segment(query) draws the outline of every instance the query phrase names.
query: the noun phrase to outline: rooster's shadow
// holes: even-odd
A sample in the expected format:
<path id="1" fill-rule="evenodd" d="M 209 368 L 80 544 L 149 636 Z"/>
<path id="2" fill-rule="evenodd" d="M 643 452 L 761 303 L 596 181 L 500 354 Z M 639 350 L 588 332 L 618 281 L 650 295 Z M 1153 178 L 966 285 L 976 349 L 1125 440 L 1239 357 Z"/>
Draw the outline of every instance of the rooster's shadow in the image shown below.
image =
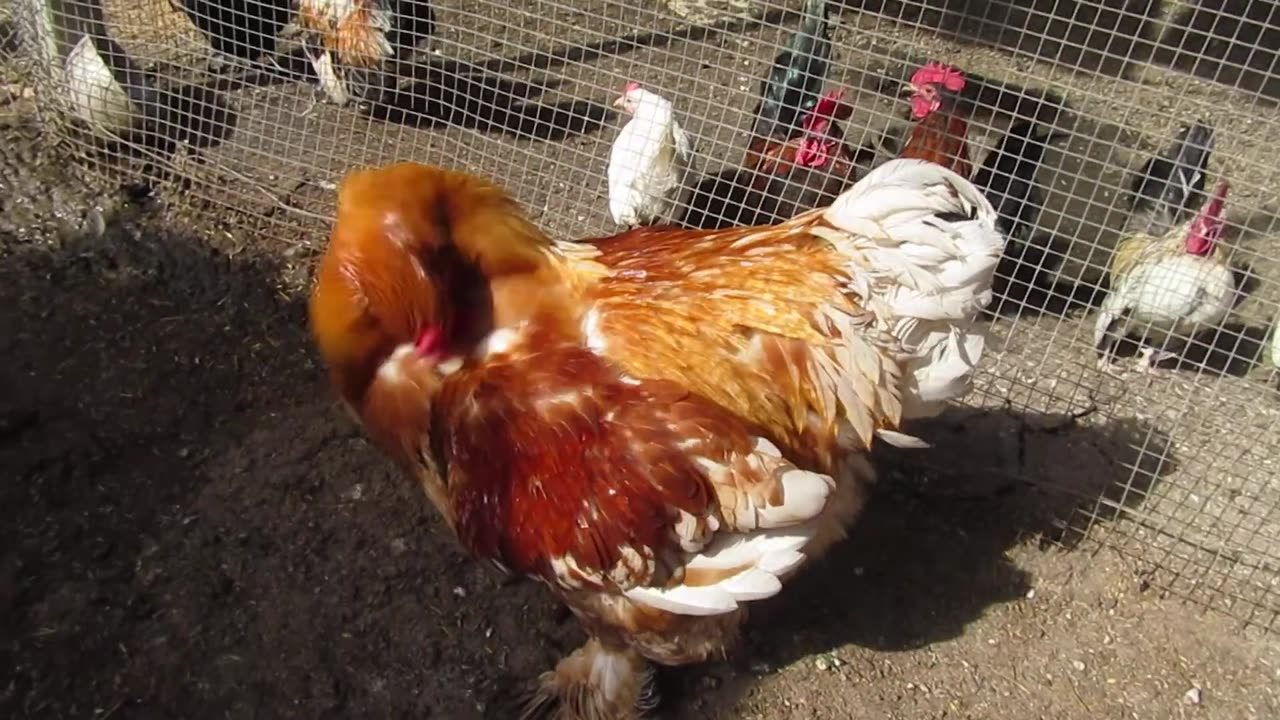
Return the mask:
<path id="1" fill-rule="evenodd" d="M 411 80 L 389 95 L 388 101 L 372 104 L 368 110 L 372 117 L 386 122 L 428 127 L 457 126 L 484 132 L 494 132 L 516 137 L 553 141 L 597 131 L 613 116 L 613 111 L 601 104 L 587 100 L 567 100 L 555 103 L 542 103 L 537 99 L 561 85 L 558 79 L 545 77 L 529 82 L 518 81 L 487 72 L 479 67 L 455 61 L 446 68 L 415 64 Z"/>
<path id="2" fill-rule="evenodd" d="M 848 645 L 890 652 L 912 650 L 957 637 L 991 606 L 1023 599 L 1032 586 L 1030 575 L 1007 558 L 1007 551 L 1028 537 L 1073 548 L 1092 524 L 1110 522 L 1126 511 L 1139 508 L 1162 476 L 1177 468 L 1167 435 L 1137 419 L 1099 420 L 1091 404 L 1071 415 L 957 408 L 915 430 L 934 447 L 925 451 L 888 448 L 876 453 L 880 479 L 848 539 L 796 578 L 778 598 L 753 609 L 743 648 L 729 662 L 690 672 L 662 671 L 667 703 L 680 708 L 694 695 L 706 698 L 707 686 L 718 686 L 713 703 L 727 708 L 748 691 L 759 673 L 821 655 L 848 653 Z"/>

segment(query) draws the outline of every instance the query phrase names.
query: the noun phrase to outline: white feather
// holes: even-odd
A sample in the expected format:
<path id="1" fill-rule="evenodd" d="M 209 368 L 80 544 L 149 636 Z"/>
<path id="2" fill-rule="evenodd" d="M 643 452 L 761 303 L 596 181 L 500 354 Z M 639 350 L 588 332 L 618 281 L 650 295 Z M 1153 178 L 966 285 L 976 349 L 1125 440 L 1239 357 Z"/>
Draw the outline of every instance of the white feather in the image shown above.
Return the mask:
<path id="1" fill-rule="evenodd" d="M 84 34 L 67 56 L 64 67 L 64 75 L 71 108 L 74 114 L 101 135 L 110 136 L 121 134 L 128 130 L 139 111 L 116 79 L 96 48 L 90 36 Z"/>
<path id="2" fill-rule="evenodd" d="M 625 226 L 648 225 L 667 217 L 678 203 L 685 202 L 692 189 L 687 182 L 693 159 L 693 149 L 687 136 L 675 119 L 671 102 L 652 92 L 639 88 L 628 91 L 627 97 L 635 103 L 635 111 L 631 120 L 625 125 L 611 148 L 608 170 L 609 206 L 614 222 Z"/>
<path id="3" fill-rule="evenodd" d="M 938 165 L 921 160 L 897 159 L 879 166 L 835 200 L 822 216 L 831 227 L 816 230 L 848 256 L 855 287 L 850 288 L 864 298 L 878 329 L 892 334 L 906 351 L 908 376 L 901 401 L 903 418 L 930 416 L 967 391 L 984 347 L 984 330 L 975 320 L 990 301 L 994 271 L 1006 241 L 995 227 L 996 213 L 979 189 L 963 177 Z M 848 392 L 841 391 L 841 401 L 856 427 L 860 422 L 849 408 Z M 904 435 L 893 440 L 909 442 Z"/>
<path id="4" fill-rule="evenodd" d="M 757 504 L 750 493 L 736 486 L 731 467 L 703 458 L 696 458 L 713 480 L 733 488 L 721 492 L 721 499 L 739 505 L 723 516 L 736 532 L 726 529 L 713 535 L 703 547 L 689 555 L 685 565 L 687 576 L 707 577 L 724 574 L 716 583 L 694 586 L 680 584 L 668 588 L 642 587 L 626 590 L 626 596 L 635 602 L 683 615 L 714 615 L 735 610 L 740 603 L 771 597 L 781 590 L 783 577 L 805 562 L 804 547 L 814 537 L 815 525 L 812 521 L 820 516 L 836 488 L 834 479 L 829 476 L 796 468 L 783 457 L 776 445 L 764 438 L 757 438 L 752 453 L 734 466 L 764 477 L 774 475 L 781 486 L 781 503 L 774 505 Z"/>
<path id="5" fill-rule="evenodd" d="M 1277 319 L 1272 329 L 1270 336 L 1270 361 L 1275 369 L 1280 370 L 1280 319 Z"/>
<path id="6" fill-rule="evenodd" d="M 682 615 L 714 615 L 735 611 L 740 603 L 772 597 L 781 590 L 783 577 L 807 559 L 800 551 L 813 535 L 811 529 L 807 527 L 788 530 L 772 530 L 748 534 L 732 533 L 719 533 L 701 554 L 695 555 L 686 565 L 688 571 L 724 570 L 739 568 L 743 570 L 713 584 L 704 586 L 677 585 L 670 588 L 641 587 L 626 591 L 625 596 L 635 602 Z"/>
<path id="7" fill-rule="evenodd" d="M 783 504 L 776 506 L 766 506 L 758 509 L 756 515 L 758 527 L 766 529 L 786 527 L 804 521 L 817 515 L 825 505 L 828 498 L 834 490 L 834 481 L 828 476 L 798 469 L 784 471 L 781 477 Z"/>
<path id="8" fill-rule="evenodd" d="M 1117 338 L 1132 332 L 1153 343 L 1165 342 L 1175 335 L 1184 340 L 1200 326 L 1212 327 L 1226 319 L 1234 304 L 1235 282 L 1230 268 L 1213 258 L 1182 253 L 1158 256 L 1153 261 L 1139 264 L 1122 277 L 1116 287 L 1105 299 L 1095 326 L 1095 345 L 1100 345 L 1109 332 Z M 1110 328 L 1111 324 L 1127 312 L 1128 316 L 1120 328 Z"/>

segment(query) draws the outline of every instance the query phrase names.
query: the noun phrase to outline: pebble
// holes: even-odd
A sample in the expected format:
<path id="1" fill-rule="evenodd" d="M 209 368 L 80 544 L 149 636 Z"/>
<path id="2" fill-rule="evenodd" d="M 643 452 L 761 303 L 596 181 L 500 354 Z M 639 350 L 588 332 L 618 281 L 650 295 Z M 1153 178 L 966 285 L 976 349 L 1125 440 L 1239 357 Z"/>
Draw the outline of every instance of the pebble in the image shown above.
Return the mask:
<path id="1" fill-rule="evenodd" d="M 1082 672 L 1087 668 L 1084 662 L 1080 660 L 1073 660 L 1072 663 L 1072 667 L 1078 672 Z"/>
<path id="2" fill-rule="evenodd" d="M 1183 699 L 1184 703 L 1191 705 L 1199 705 L 1202 700 L 1202 692 L 1200 688 L 1196 687 L 1192 687 L 1184 694 Z"/>
<path id="3" fill-rule="evenodd" d="M 815 660 L 815 666 L 817 670 L 822 671 L 826 671 L 830 669 L 831 665 L 827 658 L 823 657 L 820 657 Z"/>

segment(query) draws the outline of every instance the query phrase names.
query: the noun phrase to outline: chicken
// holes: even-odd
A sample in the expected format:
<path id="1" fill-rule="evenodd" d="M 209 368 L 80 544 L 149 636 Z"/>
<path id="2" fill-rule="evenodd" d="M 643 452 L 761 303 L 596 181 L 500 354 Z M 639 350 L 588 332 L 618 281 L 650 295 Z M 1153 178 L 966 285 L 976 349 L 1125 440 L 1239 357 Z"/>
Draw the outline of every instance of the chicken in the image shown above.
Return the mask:
<path id="1" fill-rule="evenodd" d="M 807 2 L 802 23 L 789 40 L 785 50 L 776 57 L 767 77 L 762 82 L 752 132 L 742 166 L 746 171 L 741 179 L 754 194 L 764 199 L 755 222 L 775 222 L 809 209 L 829 205 L 841 191 L 856 180 L 857 170 L 872 165 L 874 150 L 856 152 L 847 145 L 838 122 L 850 118 L 853 108 L 843 101 L 843 90 L 821 93 L 828 76 L 831 45 L 827 28 L 827 3 L 819 1 Z"/>
<path id="2" fill-rule="evenodd" d="M 802 134 L 785 142 L 769 143 L 748 169 L 745 180 L 749 187 L 767 199 L 756 222 L 775 222 L 807 210 L 828 205 L 855 180 L 859 169 L 870 167 L 873 153 L 853 150 L 844 141 L 844 136 L 838 122 L 851 116 L 852 107 L 842 101 L 843 91 L 833 91 L 823 95 L 817 104 L 802 116 Z"/>
<path id="3" fill-rule="evenodd" d="M 612 146 L 607 173 L 610 213 L 616 224 L 628 227 L 653 224 L 667 218 L 678 204 L 687 204 L 690 191 L 689 176 L 693 163 L 693 146 L 674 116 L 673 103 L 631 81 L 613 104 L 631 116 Z"/>
<path id="4" fill-rule="evenodd" d="M 911 131 L 898 157 L 927 160 L 944 166 L 967 178 L 972 173 L 967 138 L 969 117 L 972 111 L 972 103 L 961 94 L 966 85 L 965 75 L 960 69 L 931 60 L 915 71 L 904 90 L 911 93 L 911 117 L 918 121 Z"/>
<path id="5" fill-rule="evenodd" d="M 352 96 L 370 102 L 382 102 L 384 93 L 394 89 L 403 70 L 400 66 L 422 41 L 434 34 L 434 12 L 429 0 L 299 0 L 298 23 L 303 32 L 303 44 L 317 77 L 323 96 L 333 103 L 341 105 L 350 101 Z"/>
<path id="6" fill-rule="evenodd" d="M 1218 297 L 1206 297 L 1207 305 L 1183 295 L 1188 289 L 1193 292 L 1202 279 L 1219 297 L 1224 279 L 1229 289 L 1235 285 L 1228 269 L 1212 258 L 1221 222 L 1221 205 L 1210 215 L 1202 215 L 1202 230 L 1214 231 L 1211 237 L 1193 238 L 1193 225 L 1186 225 L 1189 216 L 1202 205 L 1208 165 L 1215 138 L 1213 129 L 1200 121 L 1181 128 L 1168 150 L 1149 159 L 1130 181 L 1130 211 L 1109 267 L 1111 290 L 1101 306 L 1095 327 L 1095 347 L 1099 354 L 1098 368 L 1114 372 L 1113 357 L 1119 341 L 1128 333 L 1131 323 L 1151 323 L 1145 329 L 1150 340 L 1170 342 L 1176 348 L 1180 339 L 1169 337 L 1169 331 L 1188 330 L 1188 322 L 1176 320 L 1181 314 L 1204 315 L 1209 322 L 1218 322 L 1217 302 L 1228 302 Z M 1172 354 L 1144 344 L 1141 348 L 1137 368 L 1145 373 Z M 1160 285 L 1171 283 L 1174 290 L 1166 290 Z M 1226 185 L 1220 188 L 1225 203 Z M 1152 316 L 1142 321 L 1135 315 Z"/>
<path id="7" fill-rule="evenodd" d="M 1275 373 L 1280 373 L 1280 316 L 1273 323 L 1269 339 L 1269 360 Z"/>
<path id="8" fill-rule="evenodd" d="M 1007 239 L 1024 241 L 1037 220 L 1041 206 L 1041 189 L 1036 180 L 1045 152 L 1053 141 L 1066 137 L 1066 133 L 1052 128 L 1038 130 L 1038 125 L 1033 120 L 1022 120 L 1010 127 L 998 147 L 989 153 L 983 164 L 971 179 L 992 204 L 998 214 L 997 227 Z"/>
<path id="9" fill-rule="evenodd" d="M 210 43 L 216 55 L 211 65 L 214 69 L 229 60 L 256 61 L 264 58 L 275 64 L 272 56 L 275 52 L 280 31 L 293 18 L 293 0 L 169 0 L 171 6 L 183 13 Z"/>
<path id="10" fill-rule="evenodd" d="M 741 168 L 726 175 L 708 178 L 696 189 L 697 199 L 680 223 L 687 227 L 709 229 L 776 222 L 813 208 L 827 205 L 855 179 L 859 167 L 870 167 L 875 152 L 856 153 L 845 144 L 839 121 L 849 119 L 853 108 L 842 101 L 843 91 L 822 92 L 830 68 L 831 44 L 827 27 L 828 11 L 826 2 L 812 0 L 806 4 L 801 23 L 771 64 L 768 74 L 762 79 L 751 131 Z"/>
<path id="11" fill-rule="evenodd" d="M 67 110 L 103 139 L 125 138 L 155 114 L 157 104 L 157 93 L 152 79 L 111 35 L 105 22 L 102 8 L 98 0 L 25 0 L 15 6 L 18 24 L 31 29 L 21 37 L 36 66 L 47 73 L 50 86 L 62 88 Z M 64 40 L 71 46 L 65 57 L 61 57 L 60 46 Z"/>
<path id="12" fill-rule="evenodd" d="M 1175 227 L 1157 236 L 1145 228 L 1163 228 L 1162 212 L 1144 213 L 1117 247 L 1110 266 L 1112 289 L 1102 304 L 1095 326 L 1094 343 L 1099 355 L 1099 368 L 1113 371 L 1112 359 L 1118 341 L 1133 331 L 1144 339 L 1137 369 L 1150 373 L 1158 362 L 1176 356 L 1168 349 L 1181 347 L 1200 326 L 1215 326 L 1227 317 L 1234 305 L 1236 288 L 1233 271 L 1216 254 L 1217 243 L 1225 226 L 1224 207 L 1229 183 L 1221 181 L 1211 199 L 1188 225 Z"/>
<path id="13" fill-rule="evenodd" d="M 543 676 L 525 716 L 627 720 L 651 701 L 647 661 L 670 665 L 698 662 L 729 652 L 751 601 L 775 596 L 791 573 L 842 537 L 875 476 L 866 455 L 875 437 L 908 448 L 923 444 L 903 431 L 905 420 L 933 415 L 967 391 L 985 342 L 975 318 L 987 302 L 1001 244 L 993 209 L 972 184 L 942 167 L 914 160 L 895 160 L 869 174 L 830 205 L 776 225 L 707 231 L 644 227 L 589 243 L 552 241 L 534 226 L 500 187 L 473 176 L 409 162 L 356 172 L 343 179 L 331 241 L 319 267 L 310 306 L 313 335 L 339 394 L 378 445 L 410 470 L 467 550 L 509 572 L 539 579 L 572 609 L 590 635 L 587 643 Z"/>
<path id="14" fill-rule="evenodd" d="M 828 30 L 828 8 L 825 0 L 807 0 L 801 24 L 790 37 L 785 47 L 775 58 L 768 74 L 761 82 L 760 99 L 753 114 L 754 120 L 744 167 L 756 167 L 759 163 L 758 156 L 770 154 L 767 148 L 771 143 L 788 141 L 802 134 L 801 118 L 816 106 L 828 76 L 832 46 Z"/>

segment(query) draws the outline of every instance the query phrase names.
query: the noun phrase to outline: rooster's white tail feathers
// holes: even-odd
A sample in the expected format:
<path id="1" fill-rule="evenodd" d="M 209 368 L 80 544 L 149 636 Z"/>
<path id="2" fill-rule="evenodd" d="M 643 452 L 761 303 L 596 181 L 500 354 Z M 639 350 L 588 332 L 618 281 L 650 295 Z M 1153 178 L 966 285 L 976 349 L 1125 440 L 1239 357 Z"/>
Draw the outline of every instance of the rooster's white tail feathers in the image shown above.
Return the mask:
<path id="1" fill-rule="evenodd" d="M 1006 241 L 996 227 L 996 212 L 977 187 L 959 175 L 939 165 L 922 160 L 895 159 L 877 168 L 840 196 L 821 216 L 836 232 L 823 233 L 850 256 L 851 291 L 861 297 L 874 316 L 877 328 L 893 335 L 907 354 L 901 402 L 903 418 L 933 416 L 947 403 L 967 393 L 985 345 L 985 329 L 975 322 L 990 300 L 995 268 Z"/>

